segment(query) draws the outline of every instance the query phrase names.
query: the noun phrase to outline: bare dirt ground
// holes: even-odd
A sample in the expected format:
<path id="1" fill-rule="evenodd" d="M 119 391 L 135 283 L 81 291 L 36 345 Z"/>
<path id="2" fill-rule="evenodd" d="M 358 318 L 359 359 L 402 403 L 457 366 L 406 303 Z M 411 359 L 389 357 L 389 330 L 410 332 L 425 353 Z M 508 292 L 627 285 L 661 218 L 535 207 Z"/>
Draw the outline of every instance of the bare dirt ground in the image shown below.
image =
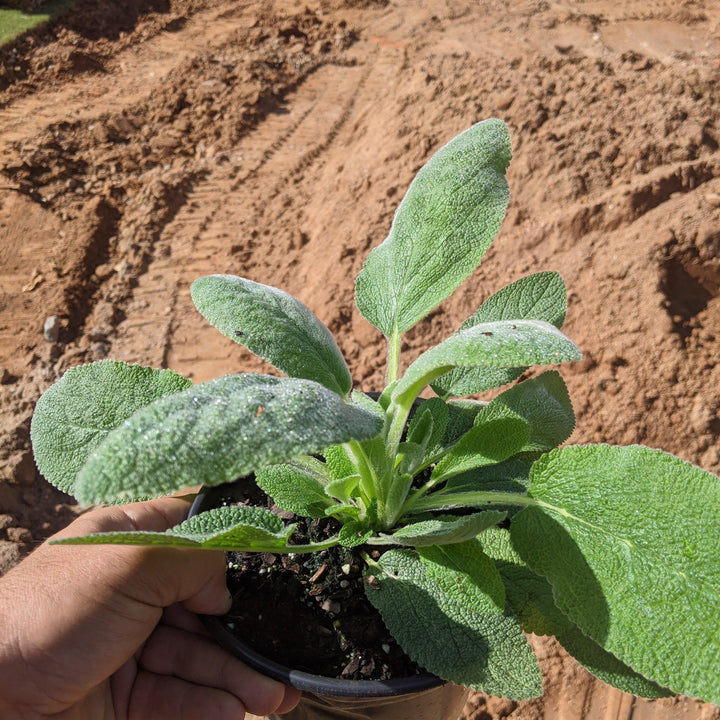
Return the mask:
<path id="1" fill-rule="evenodd" d="M 642 443 L 668 450 L 713 472 L 720 472 L 720 6 L 715 0 L 578 0 L 574 2 L 443 0 L 263 0 L 136 0 L 118 5 L 80 0 L 74 14 L 0 52 L 0 573 L 75 515 L 73 503 L 37 476 L 29 446 L 29 421 L 37 396 L 69 366 L 106 357 L 172 368 L 199 381 L 228 372 L 263 369 L 261 364 L 208 326 L 193 309 L 187 288 L 195 276 L 226 271 L 284 288 L 304 301 L 336 334 L 360 389 L 375 389 L 383 378 L 384 341 L 353 309 L 353 281 L 369 249 L 384 238 L 396 206 L 412 177 L 435 149 L 477 120 L 498 115 L 511 127 L 515 155 L 508 174 L 513 198 L 504 227 L 481 267 L 457 293 L 410 335 L 406 359 L 458 326 L 489 293 L 531 271 L 559 269 L 571 293 L 566 331 L 585 351 L 585 359 L 563 370 L 579 417 L 574 442 Z M 719 709 L 685 699 L 645 702 L 609 689 L 579 669 L 553 641 L 534 639 L 545 673 L 546 698 L 520 704 L 472 695 L 465 719 L 719 720 Z M 57 342 L 44 340 L 43 323 L 52 314 L 61 319 Z"/>

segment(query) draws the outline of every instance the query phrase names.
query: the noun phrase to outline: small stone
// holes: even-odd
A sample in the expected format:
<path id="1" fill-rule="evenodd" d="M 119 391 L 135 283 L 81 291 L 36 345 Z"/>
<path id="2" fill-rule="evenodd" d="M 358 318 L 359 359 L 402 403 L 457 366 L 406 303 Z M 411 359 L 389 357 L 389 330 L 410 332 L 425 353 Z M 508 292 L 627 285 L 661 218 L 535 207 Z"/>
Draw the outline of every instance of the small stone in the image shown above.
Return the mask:
<path id="1" fill-rule="evenodd" d="M 97 278 L 102 281 L 106 279 L 112 275 L 115 271 L 114 267 L 109 264 L 101 264 L 96 267 L 94 273 Z"/>
<path id="2" fill-rule="evenodd" d="M 716 193 L 705 193 L 705 199 L 708 203 L 714 207 L 720 207 L 720 194 Z"/>
<path id="3" fill-rule="evenodd" d="M 91 352 L 95 358 L 103 358 L 107 356 L 109 352 L 109 347 L 106 343 L 100 342 L 95 342 L 91 347 Z"/>
<path id="4" fill-rule="evenodd" d="M 331 614 L 335 614 L 339 612 L 341 608 L 339 603 L 334 601 L 326 600 L 321 605 L 322 610 Z"/>
<path id="5" fill-rule="evenodd" d="M 14 519 L 12 515 L 8 514 L 0 514 L 0 531 L 4 530 L 12 525 Z"/>
<path id="6" fill-rule="evenodd" d="M 0 541 L 0 576 L 6 572 L 19 562 L 20 558 L 20 552 L 17 544 L 11 541 Z"/>
<path id="7" fill-rule="evenodd" d="M 9 527 L 6 531 L 9 540 L 16 543 L 33 543 L 33 537 L 28 529 L 20 527 Z"/>
<path id="8" fill-rule="evenodd" d="M 58 342 L 60 328 L 60 324 L 58 316 L 54 315 L 47 318 L 43 327 L 43 334 L 46 341 L 52 343 Z"/>
<path id="9" fill-rule="evenodd" d="M 700 434 L 710 432 L 713 423 L 717 418 L 716 414 L 710 406 L 702 396 L 698 395 L 695 399 L 689 415 L 689 421 L 695 431 Z"/>

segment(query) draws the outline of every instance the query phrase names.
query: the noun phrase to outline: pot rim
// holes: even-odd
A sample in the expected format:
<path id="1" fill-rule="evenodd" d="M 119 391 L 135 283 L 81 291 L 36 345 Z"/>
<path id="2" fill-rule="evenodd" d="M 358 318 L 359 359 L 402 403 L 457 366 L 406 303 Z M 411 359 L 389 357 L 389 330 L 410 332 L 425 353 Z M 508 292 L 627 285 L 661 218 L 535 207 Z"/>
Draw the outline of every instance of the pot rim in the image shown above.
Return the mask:
<path id="1" fill-rule="evenodd" d="M 327 696 L 344 697 L 386 697 L 417 693 L 446 683 L 442 678 L 427 672 L 410 677 L 387 680 L 350 680 L 326 677 L 290 668 L 265 657 L 238 639 L 218 616 L 200 615 L 201 620 L 211 635 L 222 647 L 254 669 L 269 677 L 299 690 Z M 219 499 L 232 483 L 210 487 L 203 486 L 191 506 L 188 517 L 192 517 L 216 506 Z"/>

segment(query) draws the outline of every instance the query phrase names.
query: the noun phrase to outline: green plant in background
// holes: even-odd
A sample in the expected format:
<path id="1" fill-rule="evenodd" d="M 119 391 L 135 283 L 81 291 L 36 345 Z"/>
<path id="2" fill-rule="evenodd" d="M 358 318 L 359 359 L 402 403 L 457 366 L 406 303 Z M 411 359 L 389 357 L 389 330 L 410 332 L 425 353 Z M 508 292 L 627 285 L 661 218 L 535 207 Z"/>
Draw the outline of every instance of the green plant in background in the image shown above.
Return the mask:
<path id="1" fill-rule="evenodd" d="M 470 128 L 437 152 L 417 176 L 398 209 L 388 238 L 371 252 L 357 280 L 357 304 L 362 314 L 388 338 L 388 384 L 377 401 L 353 390 L 350 373 L 331 334 L 302 303 L 279 290 L 231 275 L 202 277 L 191 286 L 198 310 L 223 334 L 253 351 L 289 377 L 239 373 L 196 385 L 173 372 L 105 361 L 71 369 L 39 400 L 31 428 L 37 466 L 49 480 L 84 504 L 125 502 L 159 496 L 188 486 L 222 484 L 251 473 L 280 508 L 308 518 L 334 516 L 342 527 L 334 537 L 304 545 L 290 544 L 294 527 L 262 507 L 223 507 L 200 514 L 164 533 L 105 533 L 64 542 L 145 544 L 247 551 L 311 552 L 339 544 L 357 548 L 366 561 L 366 594 L 406 653 L 433 673 L 487 693 L 519 699 L 541 694 L 540 670 L 522 631 L 554 635 L 593 674 L 627 692 L 653 697 L 680 692 L 720 704 L 720 481 L 715 476 L 663 452 L 642 447 L 560 446 L 571 434 L 575 421 L 566 386 L 554 369 L 513 384 L 531 366 L 548 366 L 581 358 L 577 347 L 560 332 L 566 309 L 565 285 L 555 272 L 536 273 L 492 294 L 455 333 L 401 370 L 401 336 L 454 291 L 474 271 L 501 225 L 509 195 L 504 175 L 512 152 L 504 123 L 489 119 Z M 503 387 L 489 403 L 457 398 Z M 409 418 L 417 397 L 430 387 L 436 392 Z M 368 549 L 384 551 L 375 561 Z"/>

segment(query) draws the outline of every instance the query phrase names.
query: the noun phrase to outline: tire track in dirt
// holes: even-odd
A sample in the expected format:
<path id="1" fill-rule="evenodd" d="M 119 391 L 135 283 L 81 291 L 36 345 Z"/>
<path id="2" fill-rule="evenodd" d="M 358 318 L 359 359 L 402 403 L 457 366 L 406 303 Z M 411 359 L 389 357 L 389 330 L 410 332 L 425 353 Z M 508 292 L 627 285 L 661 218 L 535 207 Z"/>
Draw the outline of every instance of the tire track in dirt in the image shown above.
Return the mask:
<path id="1" fill-rule="evenodd" d="M 93 122 L 103 116 L 117 114 L 150 96 L 165 84 L 167 76 L 193 54 L 210 51 L 216 45 L 221 45 L 249 18 L 238 9 L 225 8 L 200 11 L 175 32 L 165 32 L 133 45 L 117 55 L 108 65 L 106 74 L 89 74 L 77 77 L 57 89 L 47 88 L 12 101 L 0 110 L 0 158 L 12 157 L 17 143 L 30 143 L 63 122 L 81 121 Z M 41 290 L 53 296 L 48 300 L 47 314 L 64 314 L 62 283 L 51 273 L 43 272 L 54 255 L 58 237 L 68 230 L 51 210 L 12 194 L 7 201 L 6 214 L 11 215 L 10 228 L 27 223 L 29 229 L 18 234 L 29 239 L 21 245 L 13 243 L 11 233 L 3 248 L 0 257 L 3 271 L 0 295 L 5 298 L 21 298 L 13 304 L 13 311 L 0 326 L 0 361 L 5 365 L 15 363 L 19 337 L 27 328 L 37 324 L 35 307 L 25 293 L 47 280 Z M 14 266 L 34 267 L 33 276 L 13 272 Z M 88 276 L 94 268 L 87 264 Z M 10 184 L 6 189 L 19 189 Z"/>
<path id="2" fill-rule="evenodd" d="M 201 381 L 249 364 L 260 370 L 259 362 L 219 335 L 196 311 L 190 297 L 189 286 L 194 279 L 204 274 L 230 272 L 259 277 L 257 268 L 266 265 L 268 247 L 259 241 L 256 226 L 263 224 L 259 217 L 270 204 L 275 206 L 290 182 L 308 167 L 321 162 L 322 156 L 350 115 L 354 101 L 367 77 L 367 70 L 359 66 L 322 66 L 314 72 L 288 96 L 280 109 L 267 115 L 255 130 L 240 141 L 229 163 L 220 166 L 190 193 L 184 207 L 164 230 L 146 273 L 140 277 L 127 311 L 128 320 L 118 327 L 119 342 L 113 348 L 114 356 L 158 366 L 167 366 Z"/>

